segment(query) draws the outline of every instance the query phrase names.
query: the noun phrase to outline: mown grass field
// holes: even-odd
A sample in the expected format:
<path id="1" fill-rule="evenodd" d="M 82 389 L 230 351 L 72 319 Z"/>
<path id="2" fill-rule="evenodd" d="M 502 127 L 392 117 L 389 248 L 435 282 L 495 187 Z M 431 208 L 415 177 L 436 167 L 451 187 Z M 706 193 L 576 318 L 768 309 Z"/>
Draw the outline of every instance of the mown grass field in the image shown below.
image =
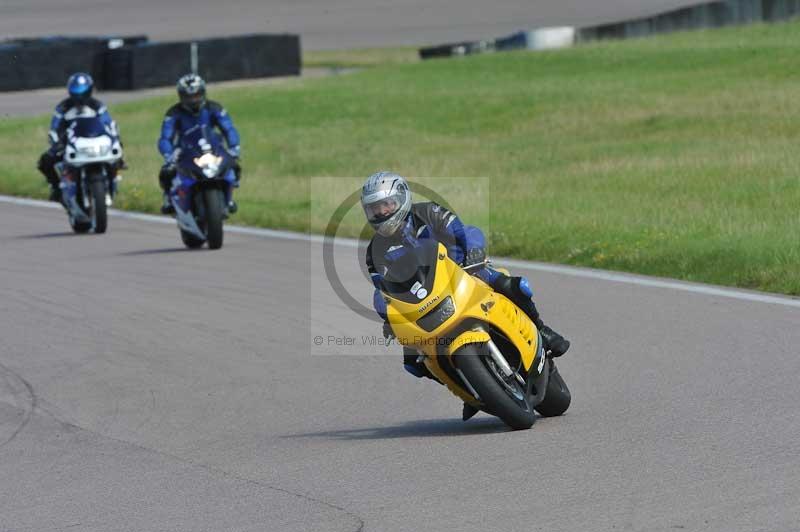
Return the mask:
<path id="1" fill-rule="evenodd" d="M 367 67 L 357 74 L 216 91 L 210 96 L 225 103 L 242 133 L 245 175 L 235 222 L 316 232 L 324 230 L 330 210 L 365 177 L 378 169 L 392 169 L 408 176 L 450 177 L 445 191 L 437 188 L 438 179 L 426 181 L 470 222 L 486 227 L 493 254 L 627 271 L 796 294 L 800 292 L 800 22 L 669 35 L 645 40 L 591 44 L 564 51 L 508 53 L 417 63 L 408 50 L 315 54 L 314 65 Z M 129 166 L 119 206 L 153 212 L 160 206 L 155 176 L 160 163 L 155 146 L 162 116 L 171 97 L 115 106 L 112 110 L 123 131 Z M 0 192 L 44 198 L 47 189 L 33 166 L 46 138 L 47 118 L 0 120 Z M 470 180 L 459 177 L 488 179 L 491 191 L 473 194 Z M 354 214 L 342 228 L 349 234 L 358 234 L 362 226 Z M 314 180 L 320 176 L 360 179 Z"/>

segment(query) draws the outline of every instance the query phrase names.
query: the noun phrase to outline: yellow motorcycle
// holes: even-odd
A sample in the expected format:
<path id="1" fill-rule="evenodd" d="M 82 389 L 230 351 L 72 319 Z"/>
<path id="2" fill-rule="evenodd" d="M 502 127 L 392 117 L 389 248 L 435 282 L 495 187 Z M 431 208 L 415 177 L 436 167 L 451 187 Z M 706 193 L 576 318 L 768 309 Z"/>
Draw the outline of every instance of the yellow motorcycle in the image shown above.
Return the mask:
<path id="1" fill-rule="evenodd" d="M 571 395 L 553 360 L 544 349 L 541 336 L 531 319 L 508 298 L 494 291 L 491 287 L 449 258 L 445 246 L 436 241 L 420 241 L 419 245 L 408 250 L 390 262 L 375 264 L 383 275 L 382 293 L 387 304 L 387 317 L 399 343 L 418 352 L 418 362 L 423 362 L 432 375 L 465 403 L 464 416 L 465 421 L 481 410 L 498 417 L 513 429 L 526 429 L 532 426 L 536 417 L 535 411 L 545 417 L 562 415 L 570 405 Z"/>

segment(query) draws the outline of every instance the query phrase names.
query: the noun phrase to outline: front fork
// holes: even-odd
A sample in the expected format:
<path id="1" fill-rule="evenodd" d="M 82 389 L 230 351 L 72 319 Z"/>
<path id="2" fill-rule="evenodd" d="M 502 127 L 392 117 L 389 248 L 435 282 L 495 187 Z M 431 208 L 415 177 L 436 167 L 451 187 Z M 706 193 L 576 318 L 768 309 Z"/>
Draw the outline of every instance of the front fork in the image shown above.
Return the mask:
<path id="1" fill-rule="evenodd" d="M 192 177 L 178 174 L 172 179 L 172 186 L 169 191 L 169 197 L 172 204 L 177 210 L 188 214 L 192 209 L 193 198 L 198 180 Z M 239 184 L 236 180 L 233 170 L 230 170 L 224 179 L 227 185 L 222 188 L 225 196 L 225 206 L 227 211 L 227 206 L 232 201 L 233 189 L 238 188 Z"/>
<path id="2" fill-rule="evenodd" d="M 170 201 L 175 209 L 175 218 L 180 229 L 189 233 L 202 240 L 206 240 L 206 235 L 198 223 L 205 213 L 196 212 L 193 204 L 195 195 L 200 188 L 197 186 L 198 180 L 193 177 L 177 174 L 173 179 L 169 194 Z M 226 185 L 223 190 L 225 197 L 225 214 L 227 218 L 227 209 L 232 197 L 232 189 L 238 185 L 233 177 L 232 181 L 226 177 Z M 232 170 L 228 175 L 233 176 Z"/>
<path id="3" fill-rule="evenodd" d="M 74 208 L 79 207 L 78 198 L 78 187 L 80 187 L 82 202 L 82 207 L 85 212 L 89 212 L 91 208 L 91 198 L 90 183 L 86 177 L 87 167 L 73 168 L 69 167 L 60 162 L 56 166 L 60 179 L 59 189 L 61 189 L 62 203 L 66 209 L 74 214 Z M 107 206 L 111 206 L 118 189 L 118 183 L 122 177 L 116 176 L 113 180 L 109 180 L 108 170 L 102 166 L 103 179 L 108 183 L 105 201 Z"/>
<path id="4" fill-rule="evenodd" d="M 472 343 L 485 345 L 485 352 L 506 379 L 513 379 L 524 388 L 529 404 L 532 408 L 538 405 L 543 400 L 549 378 L 549 367 L 551 363 L 547 358 L 543 345 L 541 334 L 537 332 L 537 351 L 530 367 L 522 375 L 519 368 L 514 370 L 505 357 L 487 332 L 481 326 L 469 331 L 464 332 L 450 344 L 450 355 L 457 351 L 461 345 Z M 466 391 L 476 399 L 480 400 L 476 392 L 464 375 L 451 360 L 451 365 L 459 376 Z M 416 363 L 423 363 L 428 356 L 420 351 Z"/>

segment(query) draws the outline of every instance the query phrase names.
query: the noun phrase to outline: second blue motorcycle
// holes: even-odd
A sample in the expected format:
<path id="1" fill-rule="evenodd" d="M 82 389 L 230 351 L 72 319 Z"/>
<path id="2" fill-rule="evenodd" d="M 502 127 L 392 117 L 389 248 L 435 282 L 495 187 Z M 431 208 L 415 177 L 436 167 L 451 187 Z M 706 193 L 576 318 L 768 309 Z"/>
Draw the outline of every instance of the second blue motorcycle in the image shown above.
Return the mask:
<path id="1" fill-rule="evenodd" d="M 183 242 L 188 248 L 198 248 L 207 242 L 209 249 L 220 249 L 223 243 L 223 221 L 228 217 L 234 188 L 238 186 L 235 173 L 235 159 L 227 153 L 218 135 L 204 126 L 198 126 L 185 132 L 182 137 L 177 158 L 177 174 L 173 181 L 169 194 Z"/>

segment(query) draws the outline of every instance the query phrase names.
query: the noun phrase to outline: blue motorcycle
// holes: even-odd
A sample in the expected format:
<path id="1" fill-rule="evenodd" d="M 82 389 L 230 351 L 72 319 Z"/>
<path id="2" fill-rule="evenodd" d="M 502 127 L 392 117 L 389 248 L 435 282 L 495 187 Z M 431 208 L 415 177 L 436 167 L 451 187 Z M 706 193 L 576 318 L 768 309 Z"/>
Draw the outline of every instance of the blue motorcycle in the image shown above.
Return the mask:
<path id="1" fill-rule="evenodd" d="M 169 193 L 170 200 L 175 210 L 175 215 L 183 243 L 189 248 L 199 248 L 207 241 L 209 249 L 219 249 L 223 243 L 223 220 L 228 217 L 232 198 L 232 192 L 238 185 L 235 173 L 235 159 L 225 150 L 220 137 L 204 126 L 199 125 L 183 133 L 179 148 L 179 153 L 177 157 L 177 173 Z"/>
<path id="2" fill-rule="evenodd" d="M 60 178 L 61 200 L 68 214 L 70 225 L 76 233 L 84 233 L 93 230 L 96 234 L 105 233 L 107 226 L 107 207 L 111 206 L 117 190 L 118 177 L 116 170 L 123 156 L 122 148 L 117 133 L 104 124 L 90 108 L 83 108 L 86 113 L 73 119 L 67 128 L 63 160 L 54 166 Z"/>

